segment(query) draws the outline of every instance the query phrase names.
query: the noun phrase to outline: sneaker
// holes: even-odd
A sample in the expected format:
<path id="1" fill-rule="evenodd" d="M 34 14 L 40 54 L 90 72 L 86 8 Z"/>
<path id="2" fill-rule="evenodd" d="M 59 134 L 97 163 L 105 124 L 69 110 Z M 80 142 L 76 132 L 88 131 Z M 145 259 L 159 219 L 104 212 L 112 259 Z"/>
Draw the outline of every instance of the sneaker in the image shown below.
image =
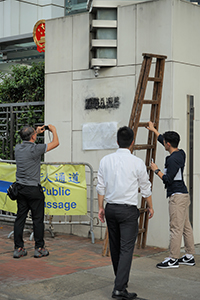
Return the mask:
<path id="1" fill-rule="evenodd" d="M 179 264 L 178 259 L 173 259 L 169 257 L 166 257 L 164 261 L 156 265 L 157 268 L 165 269 L 166 268 L 178 268 L 179 266 Z"/>
<path id="2" fill-rule="evenodd" d="M 179 264 L 189 265 L 190 266 L 194 266 L 195 265 L 195 261 L 193 255 L 191 258 L 187 258 L 187 256 L 185 255 L 183 256 L 182 257 L 178 259 Z"/>
<path id="3" fill-rule="evenodd" d="M 49 255 L 49 251 L 44 248 L 36 248 L 34 253 L 34 257 L 37 258 L 45 256 L 48 256 Z"/>
<path id="4" fill-rule="evenodd" d="M 126 290 L 122 291 L 114 290 L 112 293 L 112 298 L 115 298 L 119 300 L 131 300 L 136 298 L 137 296 L 137 294 L 135 293 L 130 293 Z"/>
<path id="5" fill-rule="evenodd" d="M 14 250 L 13 258 L 19 258 L 27 255 L 27 251 L 23 248 L 21 247 Z"/>

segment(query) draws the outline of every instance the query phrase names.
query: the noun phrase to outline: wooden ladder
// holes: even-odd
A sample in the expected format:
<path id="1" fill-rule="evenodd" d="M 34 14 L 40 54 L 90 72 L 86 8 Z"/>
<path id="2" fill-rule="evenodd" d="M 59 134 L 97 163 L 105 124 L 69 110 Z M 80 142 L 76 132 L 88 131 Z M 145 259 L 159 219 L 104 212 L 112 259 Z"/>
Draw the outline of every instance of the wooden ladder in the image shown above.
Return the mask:
<path id="1" fill-rule="evenodd" d="M 141 114 L 143 105 L 151 105 L 150 111 L 150 115 L 149 120 L 152 121 L 157 129 L 158 131 L 160 112 L 162 91 L 163 83 L 164 71 L 166 56 L 160 55 L 151 54 L 143 53 L 143 62 L 141 68 L 140 74 L 136 91 L 135 96 L 129 123 L 129 127 L 133 129 L 135 142 L 137 135 L 138 127 L 147 127 L 149 122 L 140 122 Z M 154 173 L 150 167 L 151 160 L 155 161 L 157 144 L 157 137 L 153 132 L 149 131 L 148 136 L 147 144 L 136 144 L 131 148 L 132 152 L 135 150 L 146 150 L 146 158 L 145 162 L 149 176 L 152 185 L 153 187 L 153 179 Z M 141 202 L 139 224 L 139 231 L 137 241 L 137 247 L 140 248 L 140 247 L 144 248 L 146 244 L 148 225 L 148 218 L 147 205 L 145 200 L 142 196 Z M 150 81 L 153 81 L 153 86 L 152 99 L 145 99 L 145 95 L 147 87 L 147 83 Z M 154 77 L 150 77 L 150 71 L 152 63 L 153 58 L 157 59 L 156 60 L 155 69 L 155 73 Z"/>
<path id="2" fill-rule="evenodd" d="M 150 111 L 150 115 L 149 120 L 153 122 L 157 130 L 159 126 L 159 121 L 161 101 L 164 72 L 165 62 L 167 56 L 152 54 L 143 53 L 143 62 L 141 68 L 138 82 L 131 114 L 128 126 L 133 129 L 134 135 L 134 139 L 136 142 L 138 127 L 147 127 L 149 122 L 140 122 L 141 115 L 143 104 L 151 105 Z M 132 153 L 135 150 L 146 150 L 146 158 L 145 162 L 151 183 L 153 184 L 153 176 L 154 174 L 150 167 L 151 158 L 155 161 L 156 154 L 157 138 L 153 132 L 149 131 L 147 144 L 134 144 L 131 150 Z M 140 247 L 145 248 L 146 244 L 148 225 L 148 216 L 146 202 L 142 196 L 141 202 L 139 224 L 139 231 L 137 241 L 137 247 L 140 248 Z M 145 99 L 144 100 L 148 81 L 153 81 L 153 86 L 152 99 Z M 103 248 L 102 256 L 109 255 L 108 236 L 108 230 L 106 229 Z M 155 73 L 154 77 L 150 77 L 150 72 L 153 59 L 156 59 L 155 68 Z"/>

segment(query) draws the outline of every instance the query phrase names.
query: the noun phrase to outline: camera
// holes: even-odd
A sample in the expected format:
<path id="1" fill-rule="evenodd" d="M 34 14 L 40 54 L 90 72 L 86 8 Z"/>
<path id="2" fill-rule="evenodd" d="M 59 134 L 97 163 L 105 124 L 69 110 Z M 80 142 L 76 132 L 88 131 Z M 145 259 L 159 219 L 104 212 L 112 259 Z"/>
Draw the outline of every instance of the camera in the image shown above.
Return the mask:
<path id="1" fill-rule="evenodd" d="M 49 130 L 49 129 L 48 125 L 45 125 L 44 128 L 45 130 Z"/>

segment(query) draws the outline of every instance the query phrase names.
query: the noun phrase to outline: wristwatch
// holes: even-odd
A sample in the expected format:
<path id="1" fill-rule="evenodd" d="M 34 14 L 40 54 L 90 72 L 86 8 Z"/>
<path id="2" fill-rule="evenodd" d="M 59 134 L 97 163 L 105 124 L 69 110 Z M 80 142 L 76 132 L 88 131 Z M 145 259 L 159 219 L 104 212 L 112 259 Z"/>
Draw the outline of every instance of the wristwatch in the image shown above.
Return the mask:
<path id="1" fill-rule="evenodd" d="M 160 170 L 161 169 L 157 169 L 153 172 L 157 175 Z"/>

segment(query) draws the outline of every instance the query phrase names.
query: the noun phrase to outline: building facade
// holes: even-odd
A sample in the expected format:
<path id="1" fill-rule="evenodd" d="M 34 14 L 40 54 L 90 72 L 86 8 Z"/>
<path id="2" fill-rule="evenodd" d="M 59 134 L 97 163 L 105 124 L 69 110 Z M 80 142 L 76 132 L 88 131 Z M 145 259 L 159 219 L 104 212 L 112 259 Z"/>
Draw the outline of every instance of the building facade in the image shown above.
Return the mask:
<path id="1" fill-rule="evenodd" d="M 195 116 L 192 122 L 193 130 L 192 148 L 193 152 L 193 223 L 195 243 L 199 243 L 200 230 L 199 211 L 200 184 L 199 179 L 200 161 L 198 155 L 199 144 L 198 131 L 198 126 L 200 118 L 199 99 L 200 94 L 199 85 L 200 73 L 199 68 L 200 62 L 198 54 L 200 50 L 199 36 L 200 20 L 200 6 L 182 0 L 161 0 L 157 1 L 147 1 L 131 3 L 114 1 L 92 1 L 91 12 L 76 14 L 46 22 L 46 52 L 45 56 L 46 72 L 46 111 L 45 115 L 46 123 L 54 123 L 58 129 L 61 142 L 61 146 L 47 156 L 47 161 L 89 162 L 92 166 L 96 175 L 100 159 L 105 155 L 116 150 L 112 143 L 108 144 L 106 132 L 110 132 L 109 126 L 117 123 L 117 128 L 128 124 L 142 61 L 142 53 L 153 53 L 167 56 L 164 79 L 159 131 L 175 130 L 179 132 L 181 136 L 180 147 L 187 151 L 191 136 L 188 132 L 191 126 L 188 118 L 190 107 L 195 108 Z M 154 177 L 153 199 L 155 215 L 149 224 L 147 244 L 163 247 L 167 247 L 169 239 L 168 222 L 168 203 L 162 182 Z M 167 154 L 162 147 L 158 145 L 156 162 L 161 169 L 164 165 L 164 161 Z M 95 223 L 95 237 L 104 237 L 104 231 L 105 225 Z M 71 226 L 71 233 L 86 235 L 88 229 L 78 226 Z M 96 179 L 95 174 L 94 185 L 94 210 L 96 218 L 98 212 L 97 197 L 95 189 Z M 147 134 L 144 128 L 138 135 L 138 142 L 146 138 Z M 93 141 L 89 140 L 87 127 L 95 133 Z M 188 181 L 189 175 L 188 162 L 185 169 L 185 180 Z M 142 117 L 144 121 L 148 121 L 148 113 L 144 111 Z M 189 97 L 193 95 L 194 103 L 189 105 Z M 100 139 L 106 145 L 103 149 L 99 144 Z M 142 151 L 137 151 L 135 155 L 143 157 Z M 97 32 L 102 26 L 104 30 Z M 115 29 L 115 33 L 111 32 L 110 29 Z"/>
<path id="2" fill-rule="evenodd" d="M 159 131 L 174 130 L 178 131 L 181 136 L 180 147 L 187 151 L 187 162 L 184 175 L 193 199 L 193 223 L 195 243 L 200 243 L 200 220 L 199 216 L 200 182 L 200 160 L 198 156 L 198 150 L 200 146 L 198 128 L 200 117 L 200 92 L 199 87 L 200 73 L 199 69 L 200 61 L 198 54 L 200 50 L 199 36 L 200 20 L 200 6 L 196 5 L 200 1 L 168 0 L 119 1 L 95 0 L 91 1 L 75 0 L 70 1 L 60 0 L 5 0 L 0 2 L 0 71 L 8 72 L 11 65 L 18 63 L 29 64 L 33 61 L 45 60 L 45 124 L 52 123 L 57 127 L 61 145 L 51 153 L 47 153 L 46 160 L 50 162 L 86 162 L 92 165 L 94 172 L 94 229 L 95 237 L 100 238 L 104 237 L 105 226 L 97 222 L 98 207 L 96 190 L 95 189 L 97 172 L 100 160 L 105 155 L 111 153 L 117 149 L 115 141 L 117 128 L 128 124 L 143 57 L 141 53 L 153 53 L 167 56 L 164 78 Z M 164 187 L 156 176 L 154 180 L 153 197 L 155 215 L 149 224 L 147 244 L 167 248 L 169 239 L 168 221 L 168 204 Z M 46 19 L 46 49 L 45 56 L 37 51 L 32 36 L 33 28 L 36 22 L 41 19 Z M 86 236 L 89 230 L 87 226 L 73 225 L 69 226 L 57 226 L 56 230 L 69 232 L 80 235 Z M 166 153 L 160 144 L 157 149 L 156 162 L 161 170 L 164 163 Z M 138 129 L 137 143 L 147 141 L 147 131 Z M 148 121 L 148 111 L 143 111 L 142 119 Z M 142 151 L 136 151 L 135 155 L 144 158 Z M 150 88 L 146 96 L 151 95 Z"/>
<path id="3" fill-rule="evenodd" d="M 30 64 L 34 62 L 44 61 L 44 53 L 39 53 L 35 44 L 33 40 L 33 30 L 34 26 L 38 20 L 44 20 L 61 17 L 65 16 L 66 7 L 65 0 L 25 0 L 1 0 L 0 3 L 0 71 L 5 72 L 10 72 L 10 67 L 15 64 Z"/>

